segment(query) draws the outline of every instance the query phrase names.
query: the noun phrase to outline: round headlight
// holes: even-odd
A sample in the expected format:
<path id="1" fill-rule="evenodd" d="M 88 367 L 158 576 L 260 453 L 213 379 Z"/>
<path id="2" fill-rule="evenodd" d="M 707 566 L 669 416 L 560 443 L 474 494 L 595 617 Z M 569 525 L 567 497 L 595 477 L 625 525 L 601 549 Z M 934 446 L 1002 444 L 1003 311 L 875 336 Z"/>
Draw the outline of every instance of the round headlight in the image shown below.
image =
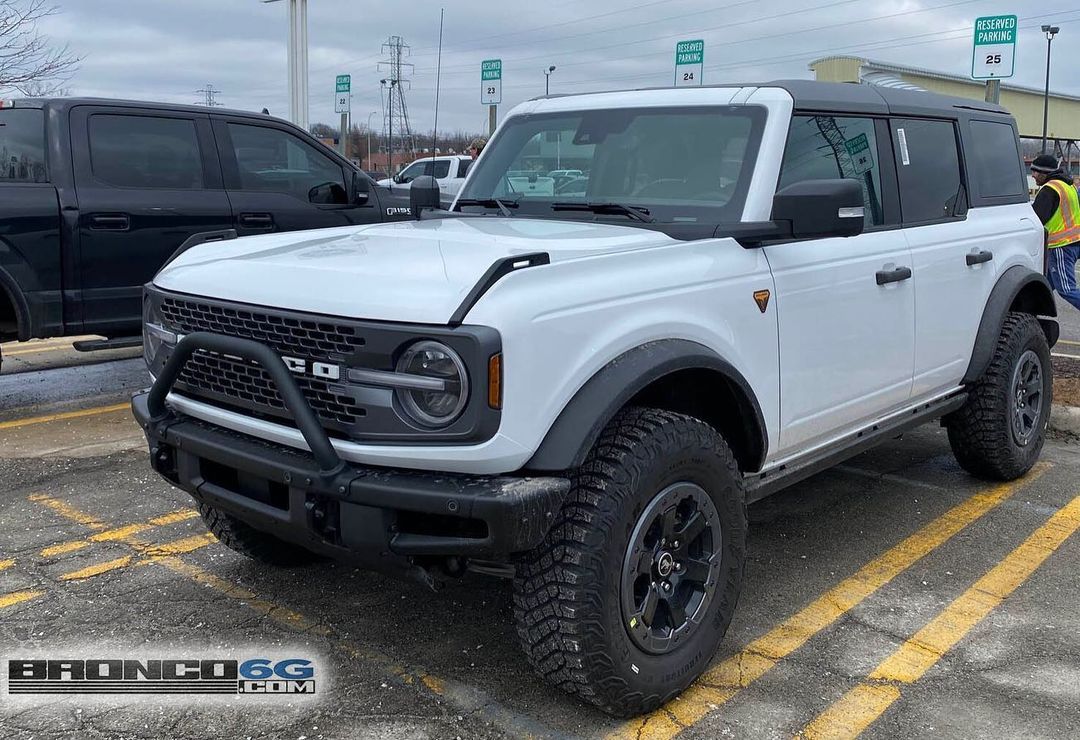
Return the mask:
<path id="1" fill-rule="evenodd" d="M 437 382 L 428 384 L 429 388 L 418 387 L 414 388 L 402 387 L 397 390 L 399 399 L 409 416 L 422 425 L 433 427 L 444 427 L 460 416 L 468 399 L 468 380 L 464 364 L 456 352 L 440 342 L 425 340 L 411 345 L 401 356 L 396 366 L 398 373 L 430 379 Z"/>

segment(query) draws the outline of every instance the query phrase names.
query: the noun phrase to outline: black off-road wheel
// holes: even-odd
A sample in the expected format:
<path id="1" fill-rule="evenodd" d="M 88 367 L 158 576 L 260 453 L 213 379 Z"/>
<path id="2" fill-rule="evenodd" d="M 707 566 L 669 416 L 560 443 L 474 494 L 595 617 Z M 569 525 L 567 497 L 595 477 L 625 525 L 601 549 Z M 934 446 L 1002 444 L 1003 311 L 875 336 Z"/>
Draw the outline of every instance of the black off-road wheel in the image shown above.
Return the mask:
<path id="1" fill-rule="evenodd" d="M 951 447 L 958 462 L 966 471 L 979 478 L 1002 481 L 1014 480 L 1028 472 L 1039 458 L 1043 445 L 1052 402 L 1052 366 L 1047 339 L 1036 318 L 1028 314 L 1010 313 L 1007 317 L 990 364 L 983 377 L 969 389 L 969 398 L 962 408 L 946 417 L 945 422 Z"/>
<path id="2" fill-rule="evenodd" d="M 225 546 L 258 562 L 277 567 L 296 567 L 318 562 L 324 560 L 320 556 L 303 548 L 251 527 L 243 522 L 203 502 L 198 502 L 197 508 L 208 529 Z"/>
<path id="3" fill-rule="evenodd" d="M 660 410 L 633 408 L 620 413 L 604 431 L 582 468 L 575 473 L 572 489 L 545 541 L 520 561 L 515 578 L 514 614 L 521 645 L 534 668 L 551 683 L 611 714 L 626 717 L 654 710 L 684 690 L 709 664 L 731 620 L 741 587 L 745 555 L 746 517 L 741 475 L 727 443 L 712 427 L 694 418 Z"/>

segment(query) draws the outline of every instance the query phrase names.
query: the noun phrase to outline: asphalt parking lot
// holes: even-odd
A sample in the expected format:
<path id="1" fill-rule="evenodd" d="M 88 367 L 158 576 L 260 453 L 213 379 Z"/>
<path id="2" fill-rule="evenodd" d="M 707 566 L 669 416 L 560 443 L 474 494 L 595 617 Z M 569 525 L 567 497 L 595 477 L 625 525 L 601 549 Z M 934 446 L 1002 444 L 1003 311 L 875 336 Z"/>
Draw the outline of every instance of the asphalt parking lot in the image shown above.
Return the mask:
<path id="1" fill-rule="evenodd" d="M 308 738 L 521 737 L 834 737 L 864 732 L 866 737 L 983 736 L 1076 737 L 1080 723 L 1080 517 L 1080 443 L 1059 436 L 1048 442 L 1040 468 L 1016 484 L 986 485 L 961 473 L 939 428 L 928 426 L 752 507 L 746 583 L 734 622 L 710 671 L 679 700 L 648 717 L 621 723 L 579 704 L 537 680 L 515 644 L 508 583 L 477 577 L 433 595 L 420 586 L 332 564 L 283 571 L 261 568 L 213 541 L 183 495 L 150 472 L 142 439 L 123 403 L 145 380 L 140 360 L 74 354 L 62 348 L 9 356 L 0 383 L 0 644 L 5 656 L 93 648 L 120 653 L 171 648 L 206 651 L 251 648 L 317 657 L 324 674 L 315 698 L 217 702 L 67 696 L 40 705 L 0 697 L 2 737 L 276 737 Z"/>

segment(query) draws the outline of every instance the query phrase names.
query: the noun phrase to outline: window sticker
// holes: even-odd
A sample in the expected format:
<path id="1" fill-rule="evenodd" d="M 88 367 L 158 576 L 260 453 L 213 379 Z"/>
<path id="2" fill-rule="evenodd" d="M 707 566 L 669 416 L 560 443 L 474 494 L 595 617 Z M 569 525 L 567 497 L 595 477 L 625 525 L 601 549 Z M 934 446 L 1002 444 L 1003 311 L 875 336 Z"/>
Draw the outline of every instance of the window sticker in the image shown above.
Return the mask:
<path id="1" fill-rule="evenodd" d="M 897 131 L 898 139 L 900 147 L 902 163 L 905 166 L 910 165 L 910 160 L 905 130 L 902 128 L 898 128 Z"/>

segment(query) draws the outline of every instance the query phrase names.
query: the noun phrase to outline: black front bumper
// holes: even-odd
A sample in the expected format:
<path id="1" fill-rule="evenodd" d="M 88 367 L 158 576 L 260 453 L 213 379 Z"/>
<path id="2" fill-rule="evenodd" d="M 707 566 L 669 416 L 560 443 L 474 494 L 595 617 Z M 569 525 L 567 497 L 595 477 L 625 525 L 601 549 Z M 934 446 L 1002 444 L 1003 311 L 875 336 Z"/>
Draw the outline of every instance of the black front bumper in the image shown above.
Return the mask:
<path id="1" fill-rule="evenodd" d="M 389 570 L 408 569 L 425 556 L 456 556 L 496 561 L 537 546 L 545 536 L 569 488 L 569 480 L 559 477 L 477 476 L 370 467 L 342 462 L 280 358 L 266 346 L 250 340 L 196 333 L 182 338 L 150 391 L 133 396 L 132 409 L 148 440 L 153 468 L 178 488 L 256 528 L 320 553 Z M 259 363 L 272 376 L 312 453 L 246 436 L 176 412 L 163 402 L 188 357 L 199 349 L 226 353 Z"/>

